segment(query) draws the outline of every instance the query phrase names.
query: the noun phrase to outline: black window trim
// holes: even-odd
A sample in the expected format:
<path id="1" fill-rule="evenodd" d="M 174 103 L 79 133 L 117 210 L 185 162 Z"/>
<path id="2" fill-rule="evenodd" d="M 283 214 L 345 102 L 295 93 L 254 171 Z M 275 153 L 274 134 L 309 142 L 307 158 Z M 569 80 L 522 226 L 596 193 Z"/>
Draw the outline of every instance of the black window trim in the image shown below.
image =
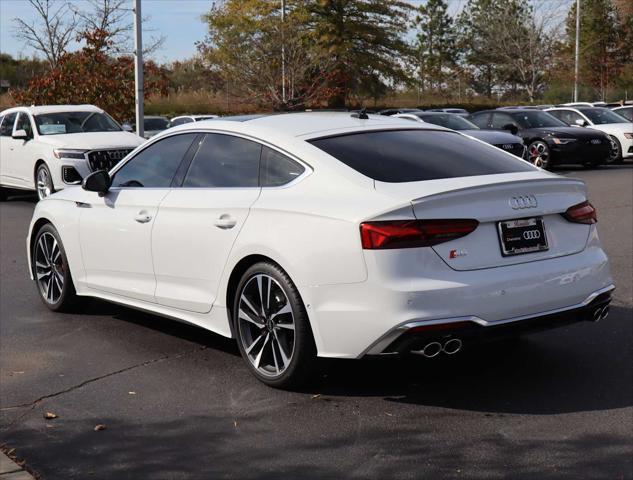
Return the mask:
<path id="1" fill-rule="evenodd" d="M 436 131 L 459 134 L 459 132 L 454 130 L 448 129 L 446 127 L 436 128 L 422 128 L 414 126 L 410 127 L 406 127 L 398 126 L 399 127 L 357 130 L 346 132 L 332 134 L 316 137 L 310 137 L 305 141 L 313 146 L 312 142 L 317 141 L 361 134 L 386 132 L 395 131 Z M 439 126 L 434 124 L 429 124 L 437 127 Z M 324 150 L 319 149 L 320 151 Z"/>
<path id="2" fill-rule="evenodd" d="M 311 165 L 300 159 L 295 155 L 287 151 L 282 148 L 260 139 L 243 133 L 216 129 L 210 130 L 208 129 L 198 128 L 174 132 L 159 137 L 161 138 L 154 138 L 142 146 L 142 148 L 136 151 L 133 156 L 115 166 L 110 174 L 113 178 L 121 168 L 146 149 L 158 142 L 172 136 L 195 133 L 199 135 L 193 141 L 187 152 L 184 156 L 173 178 L 170 186 L 161 188 L 194 190 L 253 189 L 283 189 L 293 186 L 312 174 L 314 170 Z M 237 187 L 182 187 L 185 177 L 191 163 L 200 146 L 205 134 L 211 134 L 213 133 L 228 135 L 252 141 L 276 151 L 286 156 L 304 167 L 304 172 L 300 175 L 289 182 L 285 184 L 277 186 Z M 132 188 L 140 190 L 142 189 L 149 190 L 158 188 L 148 187 L 111 187 L 115 190 Z"/>
<path id="3" fill-rule="evenodd" d="M 23 110 L 13 110 L 15 111 L 10 111 L 5 113 L 2 118 L 2 122 L 0 125 L 1 128 L 4 124 L 4 122 L 8 116 L 15 114 L 16 115 L 13 121 L 13 125 L 11 127 L 11 135 L 7 135 L 6 137 L 12 137 L 12 136 L 15 131 L 15 127 L 18 117 L 19 119 L 19 114 L 23 112 Z"/>

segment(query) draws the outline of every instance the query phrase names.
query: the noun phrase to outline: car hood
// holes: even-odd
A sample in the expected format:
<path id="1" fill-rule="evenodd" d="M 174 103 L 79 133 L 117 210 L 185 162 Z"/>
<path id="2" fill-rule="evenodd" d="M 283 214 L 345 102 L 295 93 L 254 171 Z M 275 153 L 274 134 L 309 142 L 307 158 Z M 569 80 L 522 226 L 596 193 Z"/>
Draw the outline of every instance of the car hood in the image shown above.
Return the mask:
<path id="1" fill-rule="evenodd" d="M 598 131 L 579 127 L 549 127 L 545 128 L 536 128 L 523 130 L 521 133 L 531 135 L 533 134 L 543 136 L 584 139 L 589 140 L 595 138 L 604 138 L 604 134 Z"/>
<path id="2" fill-rule="evenodd" d="M 633 133 L 633 122 L 626 122 L 624 123 L 603 124 L 597 125 L 592 125 L 586 128 L 598 130 L 607 133 L 614 134 Z"/>
<path id="3" fill-rule="evenodd" d="M 494 145 L 500 144 L 517 143 L 523 143 L 523 139 L 506 131 L 484 130 L 473 129 L 471 130 L 460 130 L 461 133 L 471 136 L 475 138 Z"/>
<path id="4" fill-rule="evenodd" d="M 130 132 L 122 132 L 100 132 L 47 135 L 39 136 L 38 141 L 52 146 L 56 148 L 67 148 L 87 150 L 128 147 L 136 147 L 142 144 L 146 140 Z"/>

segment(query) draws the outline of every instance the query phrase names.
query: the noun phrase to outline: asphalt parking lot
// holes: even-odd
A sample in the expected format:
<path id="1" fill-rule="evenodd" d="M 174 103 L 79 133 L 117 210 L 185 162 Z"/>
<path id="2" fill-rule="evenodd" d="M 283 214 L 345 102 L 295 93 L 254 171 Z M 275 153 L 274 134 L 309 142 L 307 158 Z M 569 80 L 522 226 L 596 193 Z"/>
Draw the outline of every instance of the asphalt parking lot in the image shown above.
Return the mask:
<path id="1" fill-rule="evenodd" d="M 633 168 L 631 164 L 592 171 L 567 169 L 557 172 L 586 180 L 591 200 L 598 209 L 600 235 L 611 260 L 617 289 L 609 318 L 597 324 L 585 323 L 528 337 L 512 343 L 474 347 L 457 356 L 432 359 L 332 361 L 323 366 L 323 374 L 305 391 L 287 392 L 267 388 L 248 373 L 233 342 L 195 328 L 98 301 L 87 302 L 82 314 L 54 315 L 41 304 L 27 273 L 24 239 L 35 201 L 32 197 L 16 197 L 0 205 L 0 442 L 25 461 L 28 468 L 45 479 L 326 478 L 565 478 L 618 479 L 633 477 Z M 45 420 L 44 413 L 53 412 L 58 418 Z"/>

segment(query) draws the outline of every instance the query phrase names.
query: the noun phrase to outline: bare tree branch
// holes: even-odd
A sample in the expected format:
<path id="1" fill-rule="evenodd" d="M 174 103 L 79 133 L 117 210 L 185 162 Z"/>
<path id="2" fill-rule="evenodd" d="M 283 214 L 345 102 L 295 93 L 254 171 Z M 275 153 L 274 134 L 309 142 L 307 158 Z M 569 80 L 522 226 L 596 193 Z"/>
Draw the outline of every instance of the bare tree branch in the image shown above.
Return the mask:
<path id="1" fill-rule="evenodd" d="M 14 18 L 14 36 L 23 41 L 30 47 L 43 53 L 51 67 L 55 67 L 58 63 L 61 56 L 65 53 L 69 43 L 73 39 L 78 23 L 76 15 L 70 8 L 69 3 L 57 0 L 28 0 L 29 4 L 35 9 L 38 20 L 30 23 L 18 18 Z"/>

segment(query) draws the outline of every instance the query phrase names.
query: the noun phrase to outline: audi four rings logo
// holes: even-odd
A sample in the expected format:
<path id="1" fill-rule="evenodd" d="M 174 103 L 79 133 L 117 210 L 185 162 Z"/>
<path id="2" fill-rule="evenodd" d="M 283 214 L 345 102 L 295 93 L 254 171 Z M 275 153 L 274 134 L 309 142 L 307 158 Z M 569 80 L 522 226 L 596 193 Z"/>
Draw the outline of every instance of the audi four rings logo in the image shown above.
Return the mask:
<path id="1" fill-rule="evenodd" d="M 593 144 L 600 144 L 601 142 L 601 140 L 599 139 L 592 139 L 591 142 Z"/>
<path id="2" fill-rule="evenodd" d="M 514 145 L 512 144 L 504 144 L 503 143 L 502 148 L 506 150 L 510 150 L 512 149 Z"/>
<path id="3" fill-rule="evenodd" d="M 542 236 L 539 230 L 529 230 L 523 232 L 523 238 L 526 240 L 533 240 L 538 239 Z"/>
<path id="4" fill-rule="evenodd" d="M 536 197 L 533 195 L 528 195 L 524 196 L 515 196 L 510 198 L 509 203 L 512 209 L 518 210 L 519 209 L 523 209 L 536 208 L 538 204 Z"/>

